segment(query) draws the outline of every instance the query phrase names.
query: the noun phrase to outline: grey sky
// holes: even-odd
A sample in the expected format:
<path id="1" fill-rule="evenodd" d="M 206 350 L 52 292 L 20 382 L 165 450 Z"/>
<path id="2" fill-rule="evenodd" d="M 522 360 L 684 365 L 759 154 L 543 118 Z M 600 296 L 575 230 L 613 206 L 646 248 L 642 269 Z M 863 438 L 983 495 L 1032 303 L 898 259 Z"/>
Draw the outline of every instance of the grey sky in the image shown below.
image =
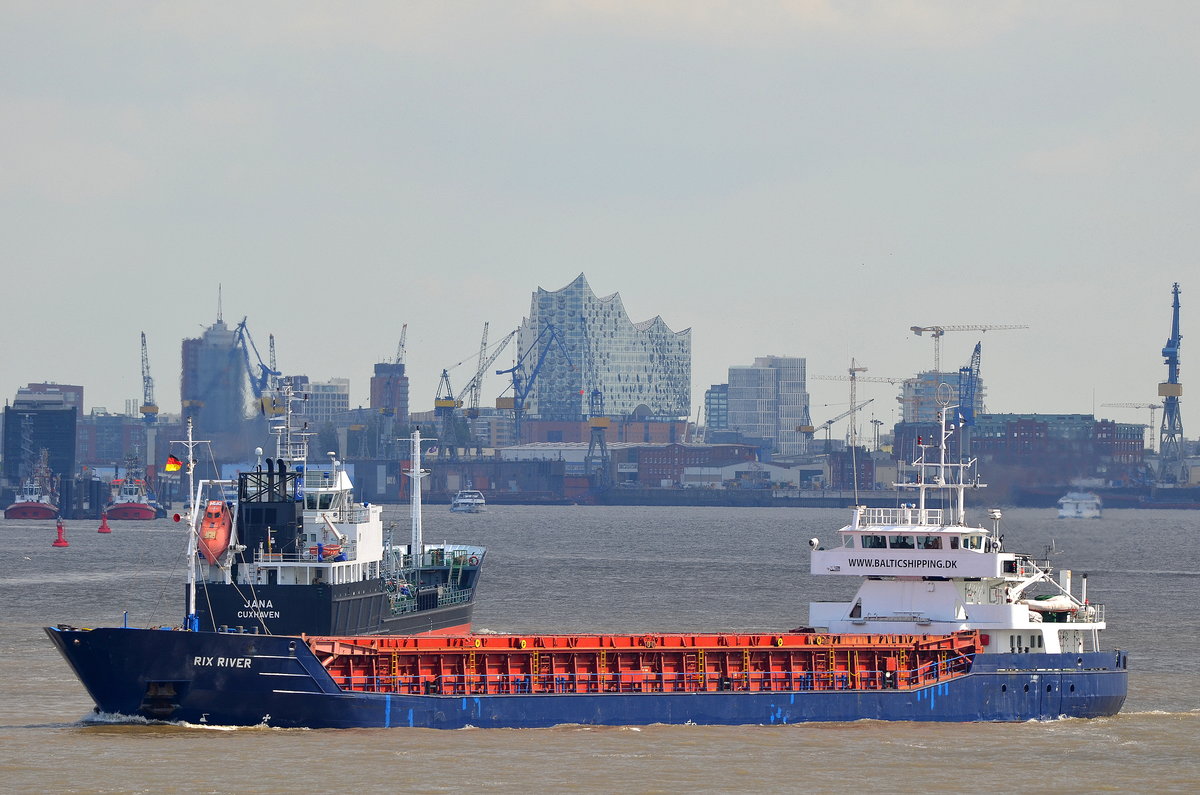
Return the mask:
<path id="1" fill-rule="evenodd" d="M 730 366 L 767 354 L 807 356 L 810 374 L 842 374 L 854 356 L 872 375 L 905 376 L 932 366 L 932 343 L 909 332 L 912 325 L 1029 324 L 1030 329 L 981 335 L 990 411 L 1088 412 L 1103 402 L 1152 401 L 1165 372 L 1158 353 L 1168 333 L 1171 282 L 1183 284 L 1184 382 L 1200 343 L 1188 334 L 1200 312 L 1196 238 L 1200 145 L 1196 90 L 1200 4 L 1081 2 L 448 2 L 5 3 L 0 38 L 0 197 L 6 219 L 3 397 L 32 380 L 84 384 L 87 405 L 119 410 L 141 394 L 138 333 L 146 330 L 159 406 L 177 412 L 180 341 L 215 320 L 218 283 L 230 325 L 245 316 L 263 355 L 272 332 L 284 372 L 352 379 L 352 403 L 366 404 L 371 364 L 391 356 L 406 321 L 413 410 L 430 409 L 440 370 L 473 355 L 485 319 L 495 338 L 518 325 L 537 286 L 557 290 L 583 271 L 598 294 L 619 292 L 634 321 L 660 315 L 672 329 L 693 328 L 693 407 Z M 816 380 L 810 385 L 817 422 L 844 410 L 846 384 Z M 979 333 L 946 334 L 942 369 L 964 365 Z M 892 387 L 862 387 L 881 420 L 896 420 Z M 1115 419 L 1144 422 L 1148 413 L 1104 408 Z M 468 363 L 451 373 L 457 387 L 471 377 Z M 485 400 L 504 388 L 493 376 Z"/>

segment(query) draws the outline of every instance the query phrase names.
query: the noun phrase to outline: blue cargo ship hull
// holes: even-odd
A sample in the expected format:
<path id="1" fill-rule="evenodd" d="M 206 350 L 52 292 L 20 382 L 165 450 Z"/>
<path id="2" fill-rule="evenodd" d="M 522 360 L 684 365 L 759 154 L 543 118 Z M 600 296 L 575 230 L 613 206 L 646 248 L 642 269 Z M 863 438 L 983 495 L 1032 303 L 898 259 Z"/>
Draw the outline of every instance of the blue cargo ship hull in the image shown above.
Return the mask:
<path id="1" fill-rule="evenodd" d="M 1073 654 L 979 654 L 966 674 L 916 689 L 775 691 L 497 694 L 467 696 L 371 693 L 341 689 L 301 638 L 262 635 L 121 628 L 82 630 L 47 627 L 47 633 L 83 683 L 101 713 L 199 724 L 321 728 L 382 728 L 545 727 L 564 724 L 631 725 L 691 723 L 713 725 L 773 724 L 870 719 L 912 721 L 1017 721 L 1099 717 L 1117 714 L 1126 699 L 1128 659 L 1120 651 Z"/>

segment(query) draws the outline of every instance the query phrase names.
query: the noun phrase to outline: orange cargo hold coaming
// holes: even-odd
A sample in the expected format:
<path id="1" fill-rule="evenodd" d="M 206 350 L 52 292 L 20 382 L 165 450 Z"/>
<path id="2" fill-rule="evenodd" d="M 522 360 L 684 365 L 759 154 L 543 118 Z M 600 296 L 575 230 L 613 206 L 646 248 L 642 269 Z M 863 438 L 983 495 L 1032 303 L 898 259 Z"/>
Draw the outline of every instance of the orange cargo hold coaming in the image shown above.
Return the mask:
<path id="1" fill-rule="evenodd" d="M 982 648 L 978 632 L 962 632 L 949 635 L 842 635 L 808 632 L 774 634 L 505 635 L 482 635 L 394 637 L 309 637 L 304 639 L 340 687 L 357 691 L 412 694 L 486 695 L 551 693 L 777 691 L 910 689 L 967 673 L 973 655 Z"/>

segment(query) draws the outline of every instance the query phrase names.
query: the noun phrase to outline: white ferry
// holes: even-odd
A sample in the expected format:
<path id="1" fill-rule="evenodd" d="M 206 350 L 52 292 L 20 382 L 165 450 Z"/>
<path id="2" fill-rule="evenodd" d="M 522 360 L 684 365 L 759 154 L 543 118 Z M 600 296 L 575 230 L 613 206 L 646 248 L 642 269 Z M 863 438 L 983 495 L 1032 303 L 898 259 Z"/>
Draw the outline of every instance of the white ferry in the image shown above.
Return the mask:
<path id="1" fill-rule="evenodd" d="M 1072 492 L 1068 493 L 1058 500 L 1058 519 L 1081 519 L 1102 518 L 1102 504 L 1101 499 L 1097 494 L 1090 492 Z"/>

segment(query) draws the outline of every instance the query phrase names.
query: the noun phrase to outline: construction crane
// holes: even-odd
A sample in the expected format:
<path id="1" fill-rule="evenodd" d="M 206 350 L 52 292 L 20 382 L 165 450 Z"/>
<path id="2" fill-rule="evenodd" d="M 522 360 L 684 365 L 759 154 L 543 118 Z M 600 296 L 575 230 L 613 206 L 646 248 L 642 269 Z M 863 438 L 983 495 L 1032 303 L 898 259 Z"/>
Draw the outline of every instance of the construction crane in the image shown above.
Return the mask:
<path id="1" fill-rule="evenodd" d="M 874 397 L 857 405 L 851 404 L 851 408 L 817 426 L 814 430 L 825 430 L 825 450 L 826 454 L 830 453 L 832 448 L 831 439 L 831 428 L 833 424 L 847 417 L 851 416 L 874 400 Z"/>
<path id="2" fill-rule="evenodd" d="M 1125 403 L 1110 403 L 1100 404 L 1104 407 L 1112 407 L 1138 409 L 1148 409 L 1150 413 L 1150 418 L 1148 427 L 1151 432 L 1150 438 L 1151 442 L 1150 448 L 1153 453 L 1155 449 L 1154 441 L 1155 437 L 1154 433 L 1156 412 L 1163 407 L 1161 403 L 1153 403 L 1149 404 L 1141 403 L 1123 402 Z"/>
<path id="3" fill-rule="evenodd" d="M 391 458 L 395 448 L 395 416 L 396 412 L 394 386 L 396 378 L 400 374 L 404 363 L 407 323 L 402 325 L 399 341 L 394 359 L 385 363 L 387 367 L 387 376 L 383 384 L 379 410 L 381 417 L 378 427 L 379 432 L 377 446 L 380 457 Z"/>
<path id="4" fill-rule="evenodd" d="M 934 372 L 941 373 L 941 338 L 947 331 L 977 331 L 1027 329 L 1028 325 L 950 325 L 936 326 L 913 326 L 909 329 L 918 336 L 928 331 L 934 342 Z"/>
<path id="5" fill-rule="evenodd" d="M 405 363 L 406 349 L 406 345 L 407 323 L 403 323 L 394 362 L 396 365 L 402 365 Z"/>
<path id="6" fill-rule="evenodd" d="M 502 397 L 497 400 L 497 408 L 511 408 L 514 412 L 514 434 L 517 444 L 521 443 L 522 421 L 525 409 L 526 400 L 533 387 L 552 346 L 557 345 L 571 371 L 575 368 L 557 327 L 548 323 L 541 330 L 531 346 L 525 351 L 520 353 L 513 367 L 495 371 L 497 375 L 511 374 L 512 378 L 511 387 L 514 393 L 509 403 Z M 531 367 L 527 367 L 527 361 L 536 350 L 537 361 Z"/>
<path id="7" fill-rule="evenodd" d="M 866 372 L 869 368 L 857 366 L 856 360 L 852 358 L 851 365 L 848 369 L 848 376 L 825 376 L 819 375 L 809 376 L 814 380 L 845 380 L 850 382 L 850 414 L 857 410 L 853 408 L 856 404 L 856 387 L 858 382 L 868 382 L 897 384 L 907 380 L 903 378 L 879 377 L 867 377 L 859 376 L 859 373 Z M 857 442 L 854 418 L 851 418 L 851 434 L 849 440 L 850 446 L 855 446 Z"/>
<path id="8" fill-rule="evenodd" d="M 1183 427 L 1179 409 L 1182 387 L 1179 378 L 1181 336 L 1180 331 L 1180 285 L 1174 282 L 1172 290 L 1173 296 L 1172 331 L 1161 352 L 1168 369 L 1168 380 L 1159 384 L 1158 393 L 1163 399 L 1163 415 L 1159 443 L 1159 468 L 1158 479 L 1160 483 L 1186 483 L 1189 479 L 1182 447 L 1183 439 Z"/>

